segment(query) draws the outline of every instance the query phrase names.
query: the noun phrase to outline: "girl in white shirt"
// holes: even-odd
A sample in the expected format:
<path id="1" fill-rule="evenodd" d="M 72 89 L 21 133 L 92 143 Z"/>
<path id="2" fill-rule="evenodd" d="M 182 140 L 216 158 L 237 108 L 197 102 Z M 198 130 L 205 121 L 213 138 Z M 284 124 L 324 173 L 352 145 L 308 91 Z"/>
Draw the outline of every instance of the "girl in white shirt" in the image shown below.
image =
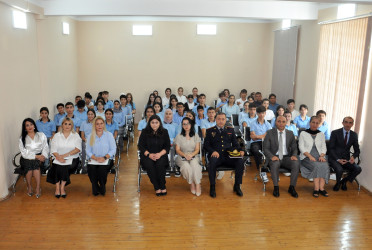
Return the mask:
<path id="1" fill-rule="evenodd" d="M 19 141 L 19 148 L 21 152 L 21 158 L 20 162 L 21 166 L 24 171 L 26 179 L 27 185 L 27 194 L 32 197 L 33 193 L 31 185 L 31 179 L 33 175 L 36 182 L 36 198 L 41 197 L 40 178 L 41 177 L 40 170 L 41 162 L 45 162 L 49 155 L 49 149 L 46 137 L 44 133 L 38 132 L 36 125 L 34 120 L 30 118 L 26 118 L 22 124 L 22 133 L 21 137 Z"/>

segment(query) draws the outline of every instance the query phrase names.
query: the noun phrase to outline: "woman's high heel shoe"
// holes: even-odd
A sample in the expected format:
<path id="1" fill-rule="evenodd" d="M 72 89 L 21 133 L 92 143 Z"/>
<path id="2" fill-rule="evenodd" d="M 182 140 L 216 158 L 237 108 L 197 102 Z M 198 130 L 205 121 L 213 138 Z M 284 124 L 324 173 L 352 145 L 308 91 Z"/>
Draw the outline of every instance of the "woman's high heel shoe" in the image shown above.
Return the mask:
<path id="1" fill-rule="evenodd" d="M 27 195 L 31 197 L 31 195 L 32 197 L 34 193 L 33 192 L 31 187 L 31 192 L 28 192 L 27 190 Z"/>
<path id="2" fill-rule="evenodd" d="M 41 197 L 41 189 L 40 187 L 39 194 L 36 194 L 36 197 L 37 199 Z"/>
<path id="3" fill-rule="evenodd" d="M 59 199 L 61 196 L 60 194 L 55 194 L 55 197 Z"/>
<path id="4" fill-rule="evenodd" d="M 63 194 L 61 194 L 62 199 L 63 198 L 66 198 L 67 197 L 67 193 Z"/>

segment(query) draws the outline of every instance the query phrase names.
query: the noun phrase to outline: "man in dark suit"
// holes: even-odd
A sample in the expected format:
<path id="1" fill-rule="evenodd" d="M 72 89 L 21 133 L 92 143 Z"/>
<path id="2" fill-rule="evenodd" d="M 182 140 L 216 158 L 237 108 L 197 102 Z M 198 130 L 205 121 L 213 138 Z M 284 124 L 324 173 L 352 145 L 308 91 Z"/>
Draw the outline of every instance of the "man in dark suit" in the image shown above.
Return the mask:
<path id="1" fill-rule="evenodd" d="M 359 147 L 358 138 L 357 134 L 353 131 L 351 129 L 354 124 L 354 119 L 351 117 L 345 117 L 342 122 L 343 128 L 332 131 L 330 138 L 329 149 L 329 162 L 331 166 L 336 172 L 336 183 L 333 189 L 334 191 L 338 191 L 340 188 L 345 191 L 348 189 L 346 185 L 347 181 L 353 182 L 356 176 L 360 174 L 362 170 L 360 166 L 355 163 L 355 158 L 359 156 L 360 152 Z M 349 175 L 341 180 L 344 170 L 348 171 Z M 350 150 L 351 146 L 353 147 L 353 154 Z"/>
<path id="2" fill-rule="evenodd" d="M 279 191 L 278 181 L 279 179 L 279 168 L 283 167 L 291 170 L 290 185 L 288 191 L 293 197 L 297 198 L 298 195 L 295 189 L 296 184 L 299 171 L 299 162 L 297 158 L 297 144 L 293 132 L 285 129 L 286 122 L 286 118 L 283 116 L 278 116 L 275 123 L 276 127 L 270 130 L 268 130 L 265 138 L 263 144 L 264 153 L 266 157 L 269 162 L 269 166 L 271 170 L 271 176 L 274 184 L 274 188 L 273 195 L 278 198 L 280 194 Z"/>
<path id="3" fill-rule="evenodd" d="M 238 150 L 241 157 L 244 155 L 244 151 L 241 151 L 240 147 L 237 141 L 233 127 L 226 127 L 226 113 L 219 113 L 216 117 L 216 126 L 207 129 L 206 133 L 206 137 L 204 143 L 204 149 L 208 152 L 209 162 L 209 170 L 210 192 L 210 196 L 214 199 L 216 196 L 215 186 L 216 172 L 216 168 L 222 165 L 235 166 L 235 182 L 233 190 L 239 196 L 243 196 L 240 186 L 242 183 L 242 177 L 244 168 L 244 164 L 242 158 L 230 158 L 228 151 Z"/>

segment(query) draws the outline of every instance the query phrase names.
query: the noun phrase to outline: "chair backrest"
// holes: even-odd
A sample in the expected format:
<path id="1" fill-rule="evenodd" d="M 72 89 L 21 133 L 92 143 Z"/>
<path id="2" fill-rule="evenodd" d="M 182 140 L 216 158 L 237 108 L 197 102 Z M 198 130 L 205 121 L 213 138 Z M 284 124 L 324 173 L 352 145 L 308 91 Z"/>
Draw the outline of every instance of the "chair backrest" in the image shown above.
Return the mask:
<path id="1" fill-rule="evenodd" d="M 217 105 L 217 100 L 214 100 L 213 102 L 215 109 Z"/>
<path id="2" fill-rule="evenodd" d="M 239 115 L 237 114 L 232 114 L 232 117 L 231 118 L 233 126 L 239 126 L 239 122 L 238 119 Z"/>
<path id="3" fill-rule="evenodd" d="M 249 141 L 251 140 L 250 133 L 250 127 L 243 127 L 243 131 L 244 139 L 245 141 Z"/>

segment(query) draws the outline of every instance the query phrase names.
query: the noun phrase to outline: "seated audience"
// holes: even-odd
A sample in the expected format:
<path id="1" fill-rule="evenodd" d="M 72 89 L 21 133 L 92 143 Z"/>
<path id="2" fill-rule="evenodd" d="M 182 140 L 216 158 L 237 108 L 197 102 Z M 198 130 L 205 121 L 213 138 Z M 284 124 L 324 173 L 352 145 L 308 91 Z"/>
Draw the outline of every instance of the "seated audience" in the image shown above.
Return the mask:
<path id="1" fill-rule="evenodd" d="M 233 114 L 235 115 L 239 115 L 240 111 L 240 110 L 239 106 L 235 104 L 235 97 L 234 95 L 230 95 L 228 101 L 228 103 L 222 107 L 222 112 L 226 114 L 228 120 L 230 120 Z"/>
<path id="2" fill-rule="evenodd" d="M 178 134 L 174 141 L 176 148 L 177 158 L 176 156 L 175 162 L 180 169 L 182 176 L 186 179 L 190 186 L 191 193 L 197 196 L 201 196 L 201 188 L 202 170 L 202 166 L 199 164 L 200 160 L 198 155 L 200 151 L 200 144 L 201 140 L 194 128 L 194 122 L 190 118 L 186 117 L 181 121 L 182 129 L 180 134 Z"/>
<path id="3" fill-rule="evenodd" d="M 71 118 L 73 122 L 74 128 L 74 129 L 78 134 L 80 130 L 81 120 L 76 117 L 73 112 L 74 112 L 74 107 L 72 103 L 71 102 L 67 102 L 65 105 L 66 117 Z M 60 128 L 62 121 L 61 119 L 59 125 L 58 123 L 59 128 L 59 132 L 61 128 Z"/>
<path id="4" fill-rule="evenodd" d="M 40 119 L 36 121 L 36 124 L 38 131 L 44 133 L 49 141 L 54 135 L 56 131 L 56 125 L 53 121 L 49 119 L 49 111 L 47 107 L 42 107 L 40 110 Z"/>
<path id="5" fill-rule="evenodd" d="M 186 115 L 185 110 L 184 104 L 182 102 L 178 102 L 177 105 L 177 111 L 178 112 L 174 113 L 173 118 L 173 122 L 178 123 L 176 124 L 181 124 L 182 120 L 185 116 Z"/>
<path id="6" fill-rule="evenodd" d="M 246 127 L 250 127 L 250 124 L 255 121 L 256 121 L 258 117 L 256 113 L 256 106 L 254 103 L 250 103 L 246 102 L 244 105 L 244 109 L 247 110 L 248 108 L 248 112 L 246 113 L 245 111 L 240 113 L 241 117 L 239 122 L 241 130 L 243 131 L 243 128 Z"/>
<path id="7" fill-rule="evenodd" d="M 284 106 L 280 105 L 277 108 L 275 115 L 275 119 L 274 117 L 271 121 L 271 124 L 272 128 L 275 128 L 276 117 L 280 116 L 284 116 L 285 109 Z"/>
<path id="8" fill-rule="evenodd" d="M 85 109 L 86 112 L 89 108 L 94 108 L 94 104 L 92 100 L 93 99 L 91 94 L 88 92 L 86 92 L 84 96 L 85 106 L 86 104 Z"/>
<path id="9" fill-rule="evenodd" d="M 210 186 L 210 196 L 215 199 L 216 195 L 215 187 L 216 179 L 216 173 L 217 167 L 222 165 L 235 166 L 235 182 L 233 190 L 239 196 L 243 196 L 240 186 L 242 183 L 242 178 L 244 167 L 242 158 L 230 157 L 228 152 L 239 152 L 241 157 L 244 155 L 244 151 L 241 150 L 236 138 L 234 130 L 232 127 L 226 127 L 226 115 L 223 113 L 218 113 L 216 119 L 216 126 L 212 127 L 207 130 L 206 137 L 204 141 L 204 149 L 208 152 L 209 164 L 208 172 L 209 176 Z"/>
<path id="10" fill-rule="evenodd" d="M 248 100 L 249 103 L 254 103 L 254 98 L 252 96 L 248 96 L 247 100 Z"/>
<path id="11" fill-rule="evenodd" d="M 131 93 L 127 93 L 127 103 L 129 104 L 127 104 L 130 108 L 132 110 L 132 114 L 135 114 L 136 112 L 136 107 L 134 102 L 133 101 L 133 97 Z"/>
<path id="12" fill-rule="evenodd" d="M 187 117 L 192 121 L 195 132 L 196 133 L 199 135 L 199 126 L 196 124 L 195 119 L 195 114 L 191 111 L 187 111 L 185 115 L 185 117 Z M 181 123 L 178 125 L 177 134 L 180 134 L 182 130 L 182 120 Z"/>
<path id="13" fill-rule="evenodd" d="M 275 113 L 277 109 L 277 108 L 279 105 L 276 101 L 276 95 L 272 93 L 269 96 L 269 109 L 273 111 L 274 115 Z"/>
<path id="14" fill-rule="evenodd" d="M 73 129 L 73 120 L 67 117 L 63 120 L 61 127 L 62 127 L 61 131 L 57 133 L 51 142 L 51 153 L 54 157 L 52 168 L 48 171 L 47 182 L 51 183 L 56 185 L 55 196 L 57 198 L 66 198 L 67 195 L 64 187 L 70 184 L 70 173 L 74 171 L 78 168 L 79 160 L 79 153 L 82 149 L 82 140 L 78 134 Z"/>
<path id="15" fill-rule="evenodd" d="M 93 122 L 92 132 L 90 136 L 87 141 L 87 147 L 86 149 L 88 158 L 90 159 L 88 163 L 88 175 L 90 180 L 92 184 L 92 193 L 95 197 L 100 194 L 104 196 L 106 192 L 106 188 L 107 176 L 109 171 L 111 167 L 109 160 L 115 156 L 116 150 L 116 144 L 113 135 L 109 132 L 105 130 L 105 122 L 102 117 L 96 117 Z"/>
<path id="16" fill-rule="evenodd" d="M 155 96 L 152 92 L 149 96 L 147 103 L 144 105 L 144 109 L 145 108 L 148 106 L 153 106 L 153 105 L 155 101 Z"/>
<path id="17" fill-rule="evenodd" d="M 299 145 L 301 165 L 301 174 L 304 178 L 313 179 L 314 185 L 313 195 L 316 199 L 320 194 L 328 198 L 328 194 L 324 187 L 327 182 L 328 183 L 330 172 L 328 163 L 325 158 L 327 150 L 324 134 L 319 131 L 318 128 L 320 122 L 318 116 L 312 116 L 310 122 L 310 128 L 301 133 L 299 140 Z"/>
<path id="18" fill-rule="evenodd" d="M 310 118 L 308 115 L 307 117 L 308 109 L 307 105 L 303 104 L 301 104 L 300 107 L 300 115 L 294 118 L 293 123 L 298 127 L 296 128 L 303 129 L 308 129 L 310 126 Z"/>
<path id="19" fill-rule="evenodd" d="M 158 95 L 158 91 L 156 90 L 154 90 L 153 93 L 155 96 L 156 98 Z"/>
<path id="20" fill-rule="evenodd" d="M 157 196 L 167 195 L 165 176 L 168 165 L 168 155 L 170 148 L 170 141 L 167 129 L 163 128 L 161 121 L 159 117 L 155 115 L 150 117 L 146 127 L 141 134 L 139 138 L 138 148 L 139 148 L 141 156 L 141 164 L 144 170 L 146 170 L 151 182 L 153 185 Z"/>
<path id="21" fill-rule="evenodd" d="M 266 108 L 261 105 L 261 106 L 257 107 L 256 110 L 257 116 L 258 116 L 256 120 L 250 123 L 250 127 L 251 145 L 250 147 L 255 160 L 257 169 L 259 169 L 259 166 L 262 162 L 262 156 L 260 152 L 263 148 L 262 147 L 262 141 L 265 137 L 266 136 L 266 132 L 272 128 L 270 124 L 264 119 L 266 114 Z"/>
<path id="22" fill-rule="evenodd" d="M 105 126 L 106 130 L 112 134 L 114 138 L 115 139 L 116 139 L 118 134 L 119 128 L 119 127 L 118 123 L 114 120 L 113 119 L 114 113 L 112 109 L 106 109 L 105 112 Z"/>
<path id="23" fill-rule="evenodd" d="M 162 99 L 162 103 L 164 108 L 168 107 L 169 105 L 170 100 L 171 90 L 170 88 L 166 88 L 165 92 L 165 96 Z"/>
<path id="24" fill-rule="evenodd" d="M 86 174 L 86 168 L 84 167 L 86 156 L 86 143 L 87 139 L 90 135 L 91 134 L 93 121 L 96 116 L 94 109 L 88 109 L 87 114 L 87 120 L 82 122 L 80 128 L 81 137 L 82 141 L 82 148 L 81 146 L 82 152 L 81 159 L 83 167 L 83 173 Z"/>
<path id="25" fill-rule="evenodd" d="M 77 110 L 78 109 L 77 104 L 81 99 L 82 101 L 82 97 L 79 95 L 78 94 L 75 98 L 75 103 L 74 110 Z"/>
<path id="26" fill-rule="evenodd" d="M 325 138 L 326 140 L 330 140 L 330 125 L 325 121 L 326 117 L 326 112 L 324 110 L 320 110 L 316 112 L 316 116 L 318 116 L 320 120 L 320 125 L 318 129 L 319 130 L 325 134 Z"/>
<path id="27" fill-rule="evenodd" d="M 153 106 L 155 111 L 155 114 L 159 116 L 162 121 L 163 121 L 164 117 L 163 111 L 163 107 L 161 103 L 157 102 L 155 102 Z"/>
<path id="28" fill-rule="evenodd" d="M 287 102 L 287 110 L 291 112 L 292 116 L 293 119 L 299 115 L 301 114 L 296 110 L 295 109 L 295 100 L 293 99 L 288 99 Z"/>
<path id="29" fill-rule="evenodd" d="M 197 108 L 197 115 L 195 119 L 196 123 L 199 127 L 201 127 L 202 121 L 208 118 L 204 115 L 204 110 L 203 106 L 198 105 Z"/>
<path id="30" fill-rule="evenodd" d="M 255 92 L 254 99 L 255 99 L 255 103 L 257 107 L 262 105 L 263 103 L 262 99 L 262 95 L 261 92 Z"/>
<path id="31" fill-rule="evenodd" d="M 242 89 L 240 93 L 240 98 L 236 100 L 235 104 L 239 106 L 239 107 L 241 111 L 244 107 L 244 104 L 247 100 L 247 91 L 246 89 Z"/>
<path id="32" fill-rule="evenodd" d="M 27 195 L 31 197 L 34 193 L 31 186 L 31 181 L 33 175 L 36 182 L 36 198 L 39 198 L 41 195 L 40 180 L 41 177 L 40 168 L 42 164 L 49 156 L 49 149 L 47 141 L 47 138 L 44 133 L 38 132 L 36 125 L 34 120 L 30 118 L 25 118 L 22 123 L 22 131 L 21 136 L 19 140 L 19 149 L 21 153 L 20 162 L 22 173 L 19 174 L 25 175 L 27 186 Z"/>
<path id="33" fill-rule="evenodd" d="M 109 108 L 112 108 L 110 109 L 114 108 L 113 102 L 110 100 L 109 99 L 109 92 L 107 91 L 102 91 L 102 97 L 104 100 L 105 104 L 104 108 L 105 110 Z"/>
<path id="34" fill-rule="evenodd" d="M 154 104 L 155 103 L 157 102 L 160 103 L 163 108 L 162 99 L 160 96 L 155 96 Z"/>
<path id="35" fill-rule="evenodd" d="M 56 115 L 55 113 L 54 120 L 55 124 L 56 124 L 58 130 L 58 123 L 59 125 L 62 119 L 63 121 L 63 119 L 66 115 L 64 105 L 63 103 L 58 103 L 57 105 L 57 109 L 58 113 Z"/>
<path id="36" fill-rule="evenodd" d="M 125 125 L 125 115 L 122 108 L 121 109 L 120 102 L 117 100 L 114 101 L 114 106 L 113 110 L 114 114 L 113 119 L 118 125 L 120 129 L 122 127 Z M 106 117 L 106 114 L 105 115 Z"/>
<path id="37" fill-rule="evenodd" d="M 293 124 L 291 122 L 292 119 L 291 112 L 289 112 L 288 110 L 284 112 L 284 117 L 286 118 L 286 122 L 285 129 L 286 129 L 293 132 L 293 133 L 295 137 L 296 140 L 298 136 L 298 134 L 297 127 Z"/>
<path id="38" fill-rule="evenodd" d="M 362 170 L 360 166 L 355 163 L 355 158 L 359 157 L 360 152 L 357 133 L 351 130 L 354 124 L 354 119 L 351 117 L 345 117 L 342 122 L 343 128 L 332 131 L 330 138 L 329 149 L 329 161 L 330 165 L 336 173 L 336 183 L 333 189 L 334 191 L 338 191 L 341 185 L 341 189 L 345 191 L 347 190 L 347 181 L 352 183 L 356 177 L 360 174 Z M 348 171 L 348 175 L 344 178 L 342 178 L 344 170 Z M 351 147 L 353 147 L 353 152 L 351 151 Z"/>
<path id="39" fill-rule="evenodd" d="M 132 113 L 131 106 L 128 105 L 127 100 L 127 96 L 125 95 L 120 95 L 120 102 L 121 108 L 123 111 L 124 116 L 131 115 Z"/>
<path id="40" fill-rule="evenodd" d="M 183 91 L 184 91 L 182 87 L 179 87 L 177 92 L 177 96 L 175 97 L 177 97 L 177 101 L 183 103 L 184 105 L 187 101 L 187 98 L 183 95 Z"/>
<path id="41" fill-rule="evenodd" d="M 77 106 L 77 110 L 76 110 L 73 112 L 75 117 L 76 117 L 81 121 L 85 121 L 87 118 L 87 114 L 85 108 L 86 108 L 85 103 L 85 101 L 81 100 L 79 102 L 78 100 Z"/>
<path id="42" fill-rule="evenodd" d="M 223 92 L 225 97 L 224 99 L 227 101 L 230 95 L 230 93 L 229 89 L 225 89 L 221 92 Z M 217 101 L 217 104 L 221 102 L 222 102 L 222 100 L 220 97 Z M 216 112 L 218 111 L 217 109 Z"/>
<path id="43" fill-rule="evenodd" d="M 193 100 L 193 102 L 197 104 L 198 106 L 198 88 L 194 87 L 192 90 Z"/>
<path id="44" fill-rule="evenodd" d="M 206 133 L 207 129 L 208 129 L 212 127 L 216 126 L 216 121 L 215 119 L 216 115 L 216 111 L 213 107 L 209 107 L 208 110 L 207 115 L 207 119 L 203 120 L 201 124 L 202 135 L 204 139 L 206 137 Z"/>
<path id="45" fill-rule="evenodd" d="M 173 113 L 176 113 L 177 111 L 177 102 L 178 104 L 177 98 L 172 96 L 171 98 L 170 96 L 170 104 L 167 108 L 171 109 Z"/>
<path id="46" fill-rule="evenodd" d="M 144 112 L 145 116 L 145 119 L 142 119 L 138 124 L 137 131 L 138 129 L 138 138 L 141 134 L 141 131 L 146 128 L 148 121 L 151 116 L 155 114 L 155 111 L 153 107 L 152 106 L 148 106 L 148 108 L 147 106 Z"/>
<path id="47" fill-rule="evenodd" d="M 286 118 L 282 116 L 278 116 L 276 120 L 276 128 L 268 130 L 264 140 L 263 151 L 266 157 L 269 162 L 269 166 L 271 170 L 271 176 L 273 180 L 274 188 L 273 194 L 275 198 L 280 196 L 278 183 L 279 179 L 279 167 L 285 168 L 291 171 L 290 184 L 288 191 L 293 197 L 297 198 L 298 195 L 295 189 L 296 184 L 299 171 L 299 162 L 297 158 L 297 144 L 294 136 L 292 132 L 285 129 Z"/>
<path id="48" fill-rule="evenodd" d="M 266 109 L 266 113 L 265 120 L 269 121 L 270 122 L 273 118 L 274 120 L 275 116 L 272 110 L 269 109 L 269 100 L 265 98 L 264 100 L 263 98 L 263 104 L 262 104 Z"/>
<path id="49" fill-rule="evenodd" d="M 102 117 L 105 121 L 105 114 L 104 103 L 100 100 L 96 102 L 96 106 L 97 110 L 96 111 L 96 116 L 98 117 Z"/>

